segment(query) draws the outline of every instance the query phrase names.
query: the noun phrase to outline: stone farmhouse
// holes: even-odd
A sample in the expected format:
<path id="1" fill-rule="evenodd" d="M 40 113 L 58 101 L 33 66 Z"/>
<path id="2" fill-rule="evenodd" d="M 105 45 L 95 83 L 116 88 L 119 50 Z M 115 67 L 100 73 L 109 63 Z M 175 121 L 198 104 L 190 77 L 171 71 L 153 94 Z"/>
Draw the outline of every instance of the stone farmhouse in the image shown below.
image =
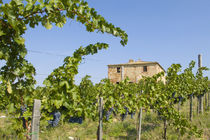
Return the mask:
<path id="1" fill-rule="evenodd" d="M 157 62 L 141 61 L 142 60 L 135 61 L 131 59 L 128 63 L 122 64 L 118 64 L 108 65 L 108 79 L 112 80 L 110 81 L 117 84 L 122 80 L 123 80 L 128 77 L 131 80 L 129 81 L 134 83 L 137 82 L 144 76 L 152 76 L 160 72 L 165 72 L 165 71 L 161 65 Z M 163 81 L 165 81 L 165 78 L 163 78 Z"/>

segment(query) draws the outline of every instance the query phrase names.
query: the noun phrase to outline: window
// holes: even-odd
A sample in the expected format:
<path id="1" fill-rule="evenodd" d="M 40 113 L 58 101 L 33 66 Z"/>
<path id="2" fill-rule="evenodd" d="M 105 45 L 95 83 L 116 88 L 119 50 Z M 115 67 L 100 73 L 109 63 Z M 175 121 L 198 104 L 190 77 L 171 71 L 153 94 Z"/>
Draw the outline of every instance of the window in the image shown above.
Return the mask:
<path id="1" fill-rule="evenodd" d="M 147 66 L 143 66 L 143 72 L 147 72 Z"/>
<path id="2" fill-rule="evenodd" d="M 117 73 L 120 73 L 120 67 L 117 67 Z"/>

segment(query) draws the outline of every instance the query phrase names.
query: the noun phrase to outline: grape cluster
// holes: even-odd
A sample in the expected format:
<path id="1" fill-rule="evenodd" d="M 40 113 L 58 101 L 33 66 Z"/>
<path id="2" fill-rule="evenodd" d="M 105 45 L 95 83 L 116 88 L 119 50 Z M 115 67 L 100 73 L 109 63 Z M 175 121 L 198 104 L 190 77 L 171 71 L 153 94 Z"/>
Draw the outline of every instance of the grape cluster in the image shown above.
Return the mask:
<path id="1" fill-rule="evenodd" d="M 81 117 L 70 117 L 69 122 L 72 123 L 77 123 L 82 124 L 83 120 L 83 118 Z"/>
<path id="2" fill-rule="evenodd" d="M 125 113 L 121 114 L 121 118 L 123 122 L 125 120 L 127 116 L 129 111 L 127 107 L 125 107 L 123 108 L 127 111 Z"/>
<path id="3" fill-rule="evenodd" d="M 174 102 L 173 103 L 175 104 L 179 102 L 182 102 L 184 99 L 185 98 L 181 96 L 175 97 L 176 93 L 177 92 L 173 92 L 172 94 L 173 95 L 169 97 L 168 100 L 174 99 Z"/>
<path id="4" fill-rule="evenodd" d="M 174 98 L 175 100 L 174 99 L 174 104 L 179 103 L 177 102 L 181 102 L 185 99 L 181 96 Z"/>
<path id="5" fill-rule="evenodd" d="M 106 112 L 105 117 L 106 115 L 106 120 L 108 121 L 110 116 L 112 113 L 113 112 L 114 114 L 114 108 L 113 107 L 111 108 Z"/>
<path id="6" fill-rule="evenodd" d="M 59 111 L 57 112 L 53 112 L 49 114 L 52 115 L 53 115 L 53 120 L 48 121 L 49 125 L 53 126 L 51 127 L 56 127 L 57 126 L 59 122 L 61 117 L 61 113 Z"/>
<path id="7" fill-rule="evenodd" d="M 173 92 L 172 94 L 172 98 L 174 98 L 176 93 L 177 92 Z"/>
<path id="8" fill-rule="evenodd" d="M 21 115 L 25 114 L 23 113 L 27 111 L 27 105 L 23 105 L 25 106 L 21 106 L 20 110 L 21 108 Z"/>
<path id="9" fill-rule="evenodd" d="M 132 120 L 135 114 L 135 112 L 130 112 L 127 114 L 131 115 L 131 118 Z"/>
<path id="10" fill-rule="evenodd" d="M 20 111 L 21 109 L 21 117 L 24 113 L 25 112 L 27 111 L 27 105 L 23 105 L 25 106 L 21 106 Z M 26 128 L 26 121 L 24 117 L 22 117 L 23 124 L 23 128 Z"/>

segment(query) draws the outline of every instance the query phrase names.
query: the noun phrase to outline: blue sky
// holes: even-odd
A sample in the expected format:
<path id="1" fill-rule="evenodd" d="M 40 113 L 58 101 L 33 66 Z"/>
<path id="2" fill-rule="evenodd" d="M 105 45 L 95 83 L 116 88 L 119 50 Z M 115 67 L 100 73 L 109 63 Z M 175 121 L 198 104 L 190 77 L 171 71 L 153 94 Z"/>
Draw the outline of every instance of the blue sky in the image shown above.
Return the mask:
<path id="1" fill-rule="evenodd" d="M 128 44 L 125 48 L 120 45 L 120 39 L 107 34 L 95 33 L 90 33 L 86 31 L 84 26 L 76 21 L 68 20 L 68 21 L 63 28 L 53 27 L 50 31 L 40 26 L 34 29 L 29 29 L 24 36 L 26 39 L 26 48 L 29 50 L 27 58 L 35 67 L 37 71 L 37 84 L 42 85 L 43 80 L 57 67 L 63 64 L 63 60 L 65 56 L 70 55 L 80 46 L 86 46 L 91 43 L 102 42 L 108 43 L 111 47 L 107 50 L 104 50 L 95 55 L 86 56 L 79 68 L 79 73 L 76 77 L 76 83 L 79 83 L 82 77 L 88 75 L 92 76 L 91 80 L 95 83 L 99 82 L 103 78 L 107 77 L 107 65 L 110 64 L 126 63 L 130 59 L 148 61 L 158 61 L 166 70 L 172 63 L 180 63 L 185 69 L 192 59 L 197 62 L 198 54 L 202 54 L 203 58 L 203 66 L 206 66 L 210 68 L 210 29 L 210 0 L 125 0 L 88 0 L 90 7 L 94 7 L 98 13 L 105 17 L 106 20 L 126 31 L 128 35 Z M 206 72 L 205 75 L 210 76 L 210 72 Z"/>

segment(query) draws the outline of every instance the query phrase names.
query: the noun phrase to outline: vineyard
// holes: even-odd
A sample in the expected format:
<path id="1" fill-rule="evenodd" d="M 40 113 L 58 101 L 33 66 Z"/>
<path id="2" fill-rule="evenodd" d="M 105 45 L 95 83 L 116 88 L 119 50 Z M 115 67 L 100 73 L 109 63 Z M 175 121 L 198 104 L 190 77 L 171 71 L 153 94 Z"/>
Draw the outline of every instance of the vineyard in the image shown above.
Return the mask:
<path id="1" fill-rule="evenodd" d="M 167 134 L 168 127 L 180 135 L 187 135 L 199 138 L 203 136 L 203 130 L 199 128 L 193 123 L 193 112 L 197 112 L 197 117 L 209 111 L 209 84 L 208 77 L 203 76 L 203 72 L 209 69 L 205 67 L 200 67 L 194 75 L 195 62 L 191 61 L 188 67 L 183 70 L 180 64 L 173 64 L 167 69 L 166 73 L 162 72 L 151 77 L 144 77 L 137 83 L 130 83 L 128 78 L 116 84 L 111 83 L 108 79 L 103 79 L 98 83 L 94 85 L 89 76 L 84 77 L 79 85 L 76 85 L 74 80 L 78 70 L 79 65 L 84 57 L 91 54 L 92 55 L 103 49 L 108 49 L 108 44 L 104 43 L 91 44 L 84 47 L 79 47 L 72 55 L 65 58 L 62 66 L 55 69 L 43 82 L 44 86 L 35 88 L 36 82 L 35 77 L 36 71 L 32 64 L 25 59 L 27 52 L 24 42 L 23 36 L 28 28 L 35 28 L 40 24 L 48 29 L 52 28 L 54 24 L 59 27 L 63 27 L 67 19 L 75 20 L 84 25 L 88 32 L 95 32 L 106 33 L 121 38 L 120 45 L 126 46 L 128 39 L 126 32 L 108 22 L 92 8 L 89 7 L 87 2 L 78 0 L 70 0 L 66 1 L 60 0 L 28 0 L 23 2 L 22 0 L 12 0 L 8 3 L 4 3 L 0 0 L 0 59 L 4 64 L 0 69 L 0 109 L 2 114 L 8 116 L 10 129 L 12 134 L 7 134 L 4 130 L 0 129 L 0 136 L 6 139 L 7 135 L 11 135 L 15 134 L 19 139 L 30 139 L 31 135 L 35 135 L 31 132 L 33 100 L 37 99 L 41 100 L 40 131 L 52 130 L 54 128 L 63 126 L 67 123 L 77 123 L 82 125 L 88 121 L 93 122 L 98 127 L 93 135 L 100 137 L 103 130 L 102 126 L 106 126 L 115 121 L 126 121 L 126 117 L 130 115 L 135 119 L 139 119 L 138 124 L 136 129 L 135 138 L 140 137 L 141 131 L 141 120 L 142 112 L 152 112 L 155 117 L 163 123 L 163 128 L 159 135 L 164 139 L 168 139 Z M 180 107 L 187 102 L 189 102 L 188 116 L 182 114 Z M 166 82 L 160 80 L 164 78 Z M 196 110 L 194 110 L 196 101 Z"/>
<path id="2" fill-rule="evenodd" d="M 207 68 L 201 67 L 195 76 L 192 71 L 195 63 L 192 61 L 186 69 L 182 73 L 180 64 L 174 64 L 168 69 L 165 77 L 167 83 L 163 83 L 161 80 L 165 73 L 160 73 L 151 77 L 145 77 L 137 83 L 129 83 L 129 79 L 126 79 L 118 84 L 112 84 L 108 79 L 104 79 L 99 83 L 94 85 L 91 81 L 89 76 L 84 77 L 79 85 L 74 84 L 70 85 L 68 81 L 64 81 L 64 77 L 62 77 L 57 73 L 60 77 L 52 79 L 57 76 L 51 74 L 44 82 L 47 87 L 38 87 L 31 92 L 33 96 L 29 99 L 39 99 L 42 101 L 41 116 L 41 121 L 40 123 L 41 129 L 45 130 L 50 126 L 55 127 L 60 123 L 68 122 L 73 123 L 78 123 L 82 124 L 83 120 L 88 120 L 97 121 L 99 117 L 98 107 L 99 105 L 99 98 L 103 96 L 103 123 L 110 123 L 118 116 L 119 120 L 124 121 L 127 116 L 137 114 L 142 107 L 149 112 L 151 110 L 156 113 L 165 125 L 163 130 L 165 134 L 164 139 L 166 139 L 167 125 L 178 131 L 182 136 L 186 133 L 198 137 L 202 137 L 202 130 L 195 125 L 192 125 L 191 121 L 193 121 L 192 112 L 202 113 L 203 110 L 193 110 L 192 98 L 198 98 L 199 102 L 202 97 L 208 98 L 204 103 L 204 107 L 206 111 L 209 109 L 208 81 L 207 77 L 203 77 L 202 70 Z M 9 106 L 8 113 L 15 116 L 25 118 L 24 125 L 22 119 L 15 119 L 14 126 L 16 132 L 20 137 L 28 131 L 23 126 L 30 123 L 30 119 L 26 116 L 31 116 L 30 103 L 25 109 L 21 109 L 21 104 L 18 109 L 14 104 L 5 104 L 5 106 Z M 184 116 L 180 113 L 178 108 L 187 101 L 190 102 L 189 112 L 189 114 Z M 5 88 L 1 94 L 9 94 L 9 88 L 5 86 Z M 7 98 L 10 96 L 2 96 L 2 100 Z M 197 103 L 199 109 L 201 104 Z M 6 107 L 1 109 L 6 110 Z M 59 71 L 57 68 L 55 71 Z"/>

